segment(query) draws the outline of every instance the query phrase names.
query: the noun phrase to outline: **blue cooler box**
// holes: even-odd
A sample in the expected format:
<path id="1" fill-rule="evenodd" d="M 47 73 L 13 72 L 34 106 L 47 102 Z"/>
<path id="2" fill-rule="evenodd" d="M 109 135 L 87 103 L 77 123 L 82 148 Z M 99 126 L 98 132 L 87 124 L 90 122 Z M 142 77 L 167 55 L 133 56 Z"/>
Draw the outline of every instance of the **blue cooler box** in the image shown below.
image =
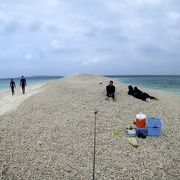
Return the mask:
<path id="1" fill-rule="evenodd" d="M 148 121 L 147 126 L 147 135 L 150 136 L 160 136 L 162 124 L 160 119 L 152 117 L 148 118 L 147 119 L 147 123 Z"/>

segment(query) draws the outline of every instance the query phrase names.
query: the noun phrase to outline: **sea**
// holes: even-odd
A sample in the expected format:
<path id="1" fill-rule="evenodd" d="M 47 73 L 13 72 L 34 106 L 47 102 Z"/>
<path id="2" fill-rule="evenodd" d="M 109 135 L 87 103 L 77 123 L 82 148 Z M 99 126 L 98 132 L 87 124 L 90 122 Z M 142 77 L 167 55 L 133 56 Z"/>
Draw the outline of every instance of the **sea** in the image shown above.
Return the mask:
<path id="1" fill-rule="evenodd" d="M 57 79 L 62 78 L 62 76 L 35 76 L 31 77 L 25 77 L 27 81 L 28 86 L 29 85 L 33 85 L 47 82 L 52 80 L 56 80 Z M 12 79 L 8 78 L 0 78 L 0 91 L 4 91 L 8 89 L 9 88 L 10 80 Z M 20 85 L 20 78 L 13 78 L 14 82 L 15 80 L 16 86 L 18 86 Z"/>
<path id="2" fill-rule="evenodd" d="M 117 79 L 119 81 L 124 83 L 128 85 L 136 86 L 140 88 L 149 88 L 159 90 L 170 93 L 178 95 L 180 95 L 180 75 L 127 75 L 121 76 L 123 75 L 115 76 L 111 75 L 113 76 L 107 76 L 109 77 Z"/>
<path id="3" fill-rule="evenodd" d="M 163 91 L 178 95 L 180 96 L 180 75 L 104 75 L 107 77 L 111 77 L 109 78 L 115 79 L 128 85 L 132 85 L 141 88 L 146 87 L 144 88 L 149 88 Z M 28 85 L 30 85 L 42 83 L 58 79 L 63 77 L 61 76 L 35 76 L 31 77 L 26 77 Z M 2 78 L 4 79 L 0 79 L 0 91 L 6 90 L 9 88 L 10 78 Z M 20 78 L 14 78 L 14 82 L 15 80 L 17 87 L 19 84 Z"/>

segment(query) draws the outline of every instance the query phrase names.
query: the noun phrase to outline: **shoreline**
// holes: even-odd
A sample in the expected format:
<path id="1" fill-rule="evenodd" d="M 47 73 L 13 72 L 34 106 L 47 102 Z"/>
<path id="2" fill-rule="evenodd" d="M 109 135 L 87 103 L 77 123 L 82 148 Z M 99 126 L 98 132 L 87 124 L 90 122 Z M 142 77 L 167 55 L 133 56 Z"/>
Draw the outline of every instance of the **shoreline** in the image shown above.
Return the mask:
<path id="1" fill-rule="evenodd" d="M 160 89 L 146 86 L 146 85 L 141 84 L 137 85 L 139 84 L 135 85 L 136 86 L 140 87 L 140 88 L 145 90 L 148 91 L 153 91 L 158 93 L 162 93 L 167 95 L 171 95 L 180 96 L 180 92 L 167 91 L 167 90 Z M 115 76 L 111 75 L 97 75 L 95 76 L 99 76 L 107 78 L 118 81 L 119 82 L 127 86 L 130 84 L 122 81 L 124 80 L 121 80 L 119 76 L 121 76 L 121 75 L 118 75 L 116 78 L 116 74 Z M 70 77 L 68 76 L 60 76 L 60 78 L 58 79 L 53 79 L 45 81 L 35 82 L 34 84 L 34 82 L 30 84 L 30 86 L 39 85 L 37 84 L 47 83 L 55 80 L 55 81 L 66 77 Z M 0 94 L 5 92 L 10 90 L 8 89 L 10 88 L 3 88 L 1 89 L 0 87 Z M 124 76 L 124 77 L 129 76 L 131 77 L 131 75 L 123 75 L 122 74 L 122 78 Z M 146 75 L 149 76 L 159 76 L 157 75 Z M 132 77 L 137 76 L 139 76 L 137 75 L 132 75 Z M 145 75 L 138 75 L 140 76 L 144 76 Z M 161 76 L 166 76 L 164 75 L 158 75 Z M 179 78 L 180 75 L 177 75 Z M 172 76 L 176 76 L 176 75 L 172 75 Z M 52 76 L 48 76 L 46 77 L 50 77 Z M 169 76 L 168 74 L 167 76 Z M 82 74 L 83 76 L 83 73 Z"/>
<path id="2" fill-rule="evenodd" d="M 9 90 L 0 91 L 0 116 L 15 110 L 20 106 L 23 102 L 24 101 L 30 97 L 42 91 L 43 91 L 44 86 L 48 83 L 47 82 L 45 83 L 40 83 L 32 85 L 27 86 L 26 88 L 26 92 L 27 93 L 23 94 L 20 88 L 21 87 L 15 88 L 15 95 L 12 96 L 10 88 Z"/>
<path id="3" fill-rule="evenodd" d="M 52 76 L 35 76 L 33 77 L 26 77 L 28 85 L 29 86 L 41 84 L 43 83 L 47 83 L 51 81 L 57 80 L 63 77 L 59 76 L 60 77 L 56 76 L 58 77 Z M 0 93 L 5 92 L 3 91 L 8 91 L 9 89 L 10 78 L 4 78 L 0 79 L 0 83 L 1 81 L 2 80 L 7 80 L 6 85 L 6 87 L 4 87 L 4 86 L 0 88 Z M 17 88 L 20 88 L 19 82 L 20 80 L 20 78 L 14 78 L 14 80 L 16 84 Z M 37 78 L 42 78 L 40 79 L 35 79 Z"/>

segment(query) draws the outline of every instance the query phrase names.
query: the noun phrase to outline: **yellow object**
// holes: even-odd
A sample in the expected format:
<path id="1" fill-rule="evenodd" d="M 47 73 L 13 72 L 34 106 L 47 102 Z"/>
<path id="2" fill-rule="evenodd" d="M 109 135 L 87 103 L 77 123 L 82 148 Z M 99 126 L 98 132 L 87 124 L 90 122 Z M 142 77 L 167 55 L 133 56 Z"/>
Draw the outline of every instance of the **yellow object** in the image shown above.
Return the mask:
<path id="1" fill-rule="evenodd" d="M 119 130 L 113 130 L 112 135 L 115 137 L 120 135 L 120 134 Z"/>
<path id="2" fill-rule="evenodd" d="M 133 128 L 132 125 L 127 125 L 126 128 L 128 130 L 132 129 Z"/>
<path id="3" fill-rule="evenodd" d="M 137 148 L 138 146 L 138 144 L 136 138 L 132 137 L 130 137 L 126 139 L 128 140 L 128 141 L 132 146 Z"/>
<path id="4" fill-rule="evenodd" d="M 155 97 L 155 100 L 159 101 L 161 99 L 159 97 Z"/>

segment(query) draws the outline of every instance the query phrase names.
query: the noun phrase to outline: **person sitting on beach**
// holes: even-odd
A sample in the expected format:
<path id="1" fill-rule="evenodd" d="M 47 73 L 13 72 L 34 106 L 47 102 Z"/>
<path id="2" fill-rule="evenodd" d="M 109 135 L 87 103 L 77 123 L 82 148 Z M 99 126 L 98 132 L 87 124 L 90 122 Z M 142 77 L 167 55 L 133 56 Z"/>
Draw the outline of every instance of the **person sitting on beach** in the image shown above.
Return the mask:
<path id="1" fill-rule="evenodd" d="M 115 86 L 113 85 L 113 81 L 111 80 L 109 84 L 109 85 L 106 86 L 107 97 L 110 98 L 108 97 L 112 97 L 114 102 L 115 98 Z"/>
<path id="2" fill-rule="evenodd" d="M 25 93 L 25 86 L 27 86 L 27 83 L 25 78 L 23 77 L 25 76 L 22 76 L 20 82 L 20 86 L 22 87 L 22 91 L 24 95 Z"/>
<path id="3" fill-rule="evenodd" d="M 138 99 L 140 99 L 144 101 L 148 101 L 147 102 L 151 100 L 152 99 L 157 100 L 159 99 L 153 96 L 150 96 L 150 95 L 144 92 L 143 92 L 136 87 L 135 86 L 133 90 L 133 88 L 130 84 L 128 87 L 129 89 L 128 94 L 133 96 Z"/>
<path id="4" fill-rule="evenodd" d="M 16 88 L 16 85 L 13 79 L 12 78 L 10 82 L 10 86 L 11 90 L 13 96 L 15 93 L 14 89 Z"/>

